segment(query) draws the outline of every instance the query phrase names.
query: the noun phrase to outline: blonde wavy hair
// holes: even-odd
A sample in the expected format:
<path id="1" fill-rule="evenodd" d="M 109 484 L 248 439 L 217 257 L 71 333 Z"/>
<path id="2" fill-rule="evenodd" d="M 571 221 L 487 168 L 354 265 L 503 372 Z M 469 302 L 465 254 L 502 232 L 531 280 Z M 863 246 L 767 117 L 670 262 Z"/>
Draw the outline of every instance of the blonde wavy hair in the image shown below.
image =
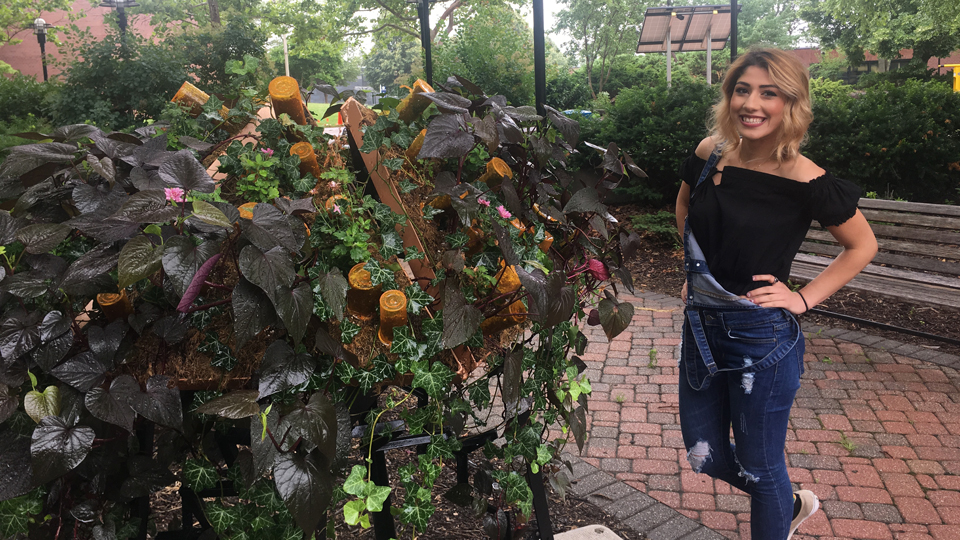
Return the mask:
<path id="1" fill-rule="evenodd" d="M 777 138 L 776 156 L 779 164 L 799 157 L 799 148 L 806 140 L 808 128 L 813 118 L 809 86 L 809 73 L 805 66 L 791 53 L 771 48 L 759 48 L 750 50 L 738 58 L 728 69 L 721 87 L 722 93 L 720 101 L 713 107 L 709 127 L 711 134 L 722 142 L 724 153 L 737 149 L 740 144 L 740 136 L 734 119 L 730 113 L 730 102 L 737 82 L 748 67 L 755 66 L 767 71 L 771 79 L 780 89 L 785 102 L 782 121 Z"/>

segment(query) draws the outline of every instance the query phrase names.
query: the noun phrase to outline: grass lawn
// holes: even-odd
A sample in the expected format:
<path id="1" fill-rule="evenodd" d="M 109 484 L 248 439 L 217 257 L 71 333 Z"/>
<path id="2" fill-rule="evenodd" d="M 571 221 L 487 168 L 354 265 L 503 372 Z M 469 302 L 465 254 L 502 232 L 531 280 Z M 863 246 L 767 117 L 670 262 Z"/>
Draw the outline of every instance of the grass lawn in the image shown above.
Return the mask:
<path id="1" fill-rule="evenodd" d="M 338 126 L 336 113 L 325 119 L 320 120 L 330 105 L 323 103 L 308 103 L 308 108 L 311 113 L 318 121 L 319 125 L 326 127 Z"/>

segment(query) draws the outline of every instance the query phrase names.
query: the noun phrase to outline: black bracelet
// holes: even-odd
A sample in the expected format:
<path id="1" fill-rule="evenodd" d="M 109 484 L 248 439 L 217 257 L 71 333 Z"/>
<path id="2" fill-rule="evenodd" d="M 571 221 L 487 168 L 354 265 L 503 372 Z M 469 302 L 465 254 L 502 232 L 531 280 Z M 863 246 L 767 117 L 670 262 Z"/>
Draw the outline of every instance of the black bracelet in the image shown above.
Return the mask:
<path id="1" fill-rule="evenodd" d="M 806 300 L 800 291 L 797 291 L 798 294 L 801 298 L 803 302 L 805 307 L 805 311 L 809 311 L 809 305 L 808 305 Z"/>

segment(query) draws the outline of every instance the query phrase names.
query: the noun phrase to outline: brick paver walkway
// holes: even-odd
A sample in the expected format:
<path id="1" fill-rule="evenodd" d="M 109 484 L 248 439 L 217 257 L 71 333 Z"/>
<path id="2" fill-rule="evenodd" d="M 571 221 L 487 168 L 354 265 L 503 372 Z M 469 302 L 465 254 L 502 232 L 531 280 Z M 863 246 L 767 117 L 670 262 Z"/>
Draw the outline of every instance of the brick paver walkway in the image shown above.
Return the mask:
<path id="1" fill-rule="evenodd" d="M 794 539 L 960 540 L 960 373 L 960 357 L 855 332 L 804 327 L 807 339 L 806 370 L 792 412 L 785 451 L 791 478 L 798 488 L 813 490 L 822 501 L 823 510 L 803 524 Z M 704 475 L 693 473 L 686 459 L 678 422 L 677 363 L 682 307 L 679 299 L 646 292 L 626 299 L 637 307 L 633 323 L 609 344 L 599 327 L 584 327 L 590 342 L 583 358 L 593 387 L 588 418 L 588 440 L 577 466 L 575 492 L 587 497 L 653 540 L 706 538 L 750 540 L 748 496 Z"/>

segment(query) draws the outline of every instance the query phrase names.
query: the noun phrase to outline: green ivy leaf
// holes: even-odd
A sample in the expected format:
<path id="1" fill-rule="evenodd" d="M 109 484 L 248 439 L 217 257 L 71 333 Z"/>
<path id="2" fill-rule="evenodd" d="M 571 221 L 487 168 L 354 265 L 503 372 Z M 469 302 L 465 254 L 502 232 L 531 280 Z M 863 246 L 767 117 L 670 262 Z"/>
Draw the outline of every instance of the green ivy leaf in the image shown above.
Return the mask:
<path id="1" fill-rule="evenodd" d="M 394 278 L 393 273 L 388 269 L 380 266 L 378 262 L 372 259 L 365 264 L 364 269 L 370 272 L 372 284 L 374 286 L 386 283 L 391 283 Z"/>
<path id="2" fill-rule="evenodd" d="M 216 485 L 219 479 L 219 474 L 216 468 L 207 460 L 193 459 L 187 459 L 184 465 L 183 473 L 185 482 L 189 488 L 196 492 L 212 488 Z"/>
<path id="3" fill-rule="evenodd" d="M 423 215 L 424 219 L 432 220 L 434 216 L 442 213 L 443 211 L 430 205 L 424 205 L 423 210 Z"/>
<path id="4" fill-rule="evenodd" d="M 391 492 L 391 488 L 387 486 L 380 486 L 376 485 L 371 482 L 368 486 L 369 491 L 367 495 L 366 508 L 369 512 L 379 512 L 383 510 L 383 504 L 389 496 Z"/>
<path id="5" fill-rule="evenodd" d="M 394 158 L 390 159 L 384 159 L 383 163 L 389 170 L 394 171 L 401 169 L 405 162 L 405 158 Z"/>
<path id="6" fill-rule="evenodd" d="M 341 341 L 346 344 L 352 343 L 354 337 L 358 334 L 361 329 L 361 327 L 348 319 L 344 319 L 341 323 L 340 330 L 341 328 Z"/>
<path id="7" fill-rule="evenodd" d="M 354 500 L 346 503 L 343 508 L 345 522 L 349 525 L 354 526 L 360 523 L 361 514 L 365 508 L 365 503 L 361 500 Z"/>
<path id="8" fill-rule="evenodd" d="M 445 392 L 449 387 L 453 378 L 453 372 L 446 366 L 439 362 L 435 362 L 428 368 L 424 362 L 416 362 L 413 369 L 414 377 L 411 386 L 424 389 L 430 397 L 438 400 L 443 398 Z"/>
<path id="9" fill-rule="evenodd" d="M 421 259 L 425 259 L 425 253 L 424 253 L 415 247 L 411 246 L 406 248 L 405 247 L 405 252 L 402 258 L 409 262 L 409 261 Z"/>
<path id="10" fill-rule="evenodd" d="M 161 267 L 163 250 L 161 246 L 155 246 L 147 236 L 140 235 L 133 238 L 124 245 L 119 254 L 118 267 L 119 282 L 118 287 L 122 289 L 152 275 Z"/>
<path id="11" fill-rule="evenodd" d="M 406 524 L 414 525 L 418 531 L 423 532 L 425 531 L 430 518 L 436 510 L 429 500 L 424 500 L 417 498 L 412 499 L 408 496 L 401 509 L 399 516 L 400 521 Z"/>
<path id="12" fill-rule="evenodd" d="M 30 524 L 36 521 L 43 509 L 43 492 L 39 488 L 28 494 L 0 502 L 0 538 L 13 538 L 20 534 L 26 535 L 29 531 Z"/>
<path id="13" fill-rule="evenodd" d="M 408 300 L 407 307 L 408 312 L 412 314 L 418 314 L 423 308 L 428 306 L 436 300 L 418 285 L 414 284 L 406 287 L 404 290 Z"/>
<path id="14" fill-rule="evenodd" d="M 410 181 L 404 178 L 399 183 L 399 188 L 402 193 L 407 194 L 411 192 L 419 187 L 417 184 Z"/>
<path id="15" fill-rule="evenodd" d="M 380 253 L 386 260 L 394 256 L 399 256 L 403 254 L 403 243 L 399 234 L 395 230 L 391 229 L 381 235 L 382 241 L 382 245 L 380 249 Z"/>
<path id="16" fill-rule="evenodd" d="M 344 482 L 343 488 L 346 493 L 357 496 L 363 496 L 366 491 L 366 483 L 365 476 L 367 472 L 366 468 L 361 465 L 354 465 L 350 473 Z"/>
<path id="17" fill-rule="evenodd" d="M 237 521 L 239 516 L 234 511 L 235 507 L 227 507 L 218 502 L 211 502 L 206 504 L 205 512 L 208 520 L 215 531 L 219 534 L 225 534 L 228 529 L 232 528 Z"/>

